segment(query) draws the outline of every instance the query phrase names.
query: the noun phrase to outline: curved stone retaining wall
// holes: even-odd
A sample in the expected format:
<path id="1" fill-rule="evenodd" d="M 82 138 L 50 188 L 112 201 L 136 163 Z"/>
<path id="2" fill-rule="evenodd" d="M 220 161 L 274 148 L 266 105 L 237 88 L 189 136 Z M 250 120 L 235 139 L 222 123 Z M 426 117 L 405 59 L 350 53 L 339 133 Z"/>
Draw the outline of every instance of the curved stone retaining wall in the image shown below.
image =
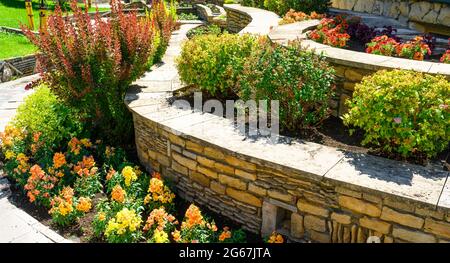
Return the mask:
<path id="1" fill-rule="evenodd" d="M 365 242 L 369 236 L 378 236 L 381 242 L 448 242 L 450 238 L 450 183 L 448 172 L 362 154 L 355 154 L 313 143 L 284 138 L 276 145 L 263 138 L 248 138 L 237 131 L 233 122 L 215 115 L 172 107 L 168 102 L 174 90 L 182 87 L 174 65 L 174 59 L 180 51 L 180 47 L 187 31 L 197 25 L 186 24 L 174 33 L 161 66 L 155 68 L 136 83 L 127 94 L 126 103 L 133 114 L 137 151 L 142 164 L 161 173 L 166 178 L 170 178 L 175 184 L 178 195 L 229 218 L 250 231 L 266 235 L 276 230 L 288 235 L 292 241 L 307 240 L 338 243 Z"/>
<path id="2" fill-rule="evenodd" d="M 280 19 L 280 17 L 274 13 L 269 11 L 256 8 L 242 6 L 238 4 L 229 4 L 224 6 L 227 13 L 227 30 L 232 33 L 238 33 L 245 34 L 243 33 L 259 34 L 264 35 L 268 34 L 272 27 L 277 26 Z"/>
<path id="3" fill-rule="evenodd" d="M 221 18 L 222 15 L 226 15 L 226 12 L 223 7 L 216 5 L 216 8 L 220 10 L 220 14 L 214 14 L 211 9 L 208 6 L 200 4 L 195 4 L 198 16 L 203 20 L 208 22 L 209 23 L 217 25 L 221 27 L 222 28 L 226 28 L 227 26 L 227 20 L 223 18 Z"/>
<path id="4" fill-rule="evenodd" d="M 450 2 L 445 0 L 424 1 L 416 0 L 332 0 L 332 7 L 345 10 L 368 13 L 390 17 L 397 19 L 413 28 L 426 32 L 430 31 L 438 33 L 450 34 Z"/>

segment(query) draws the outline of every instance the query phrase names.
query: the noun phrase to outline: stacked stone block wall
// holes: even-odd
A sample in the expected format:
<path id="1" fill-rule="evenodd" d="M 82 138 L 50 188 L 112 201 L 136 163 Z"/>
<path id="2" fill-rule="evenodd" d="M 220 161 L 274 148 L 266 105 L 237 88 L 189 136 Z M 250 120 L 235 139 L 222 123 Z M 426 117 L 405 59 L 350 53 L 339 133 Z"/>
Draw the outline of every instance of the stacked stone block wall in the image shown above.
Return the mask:
<path id="1" fill-rule="evenodd" d="M 237 33 L 244 29 L 246 26 L 252 22 L 252 17 L 244 12 L 241 12 L 238 10 L 225 7 L 225 9 L 227 12 L 227 30 L 232 33 Z"/>
<path id="2" fill-rule="evenodd" d="M 450 210 L 433 205 L 354 185 L 346 184 L 314 174 L 308 173 L 248 156 L 243 156 L 192 137 L 181 135 L 162 125 L 151 121 L 137 113 L 133 114 L 137 148 L 141 163 L 157 171 L 175 183 L 177 192 L 181 197 L 214 211 L 240 224 L 249 231 L 265 235 L 282 227 L 293 240 L 310 240 L 316 242 L 350 243 L 365 242 L 372 236 L 380 237 L 381 242 L 450 242 Z M 280 220 L 280 210 L 286 217 Z"/>
<path id="3" fill-rule="evenodd" d="M 362 12 L 385 16 L 394 18 L 409 25 L 414 28 L 424 31 L 432 31 L 437 30 L 436 25 L 446 27 L 439 30 L 438 32 L 450 34 L 450 5 L 444 1 L 431 1 L 409 0 L 332 0 L 332 7 L 345 10 L 350 10 L 358 12 Z"/>

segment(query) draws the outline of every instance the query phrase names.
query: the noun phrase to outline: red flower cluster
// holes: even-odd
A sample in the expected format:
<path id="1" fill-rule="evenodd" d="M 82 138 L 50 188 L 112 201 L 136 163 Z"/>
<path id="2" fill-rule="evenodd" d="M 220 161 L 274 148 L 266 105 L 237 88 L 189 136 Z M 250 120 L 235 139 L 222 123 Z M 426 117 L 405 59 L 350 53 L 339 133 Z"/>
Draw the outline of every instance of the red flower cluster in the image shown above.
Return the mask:
<path id="1" fill-rule="evenodd" d="M 431 50 L 427 44 L 424 41 L 423 37 L 417 36 L 412 40 L 405 43 L 400 43 L 396 41 L 396 40 L 385 35 L 379 36 L 373 39 L 367 46 L 366 52 L 373 54 L 389 56 L 395 56 L 417 60 L 423 60 L 425 55 L 431 55 Z"/>
<path id="2" fill-rule="evenodd" d="M 427 44 L 424 41 L 423 37 L 418 36 L 413 39 L 414 40 L 409 41 L 406 43 L 399 44 L 396 49 L 396 52 L 399 57 L 402 57 L 417 60 L 423 60 L 425 55 L 431 55 L 431 50 Z"/>
<path id="3" fill-rule="evenodd" d="M 447 53 L 444 53 L 440 60 L 442 63 L 446 63 L 450 64 L 450 37 L 449 39 L 449 49 L 445 52 Z"/>
<path id="4" fill-rule="evenodd" d="M 382 55 L 387 56 L 391 56 L 395 55 L 396 49 L 399 44 L 396 40 L 385 35 L 375 37 L 371 42 L 367 44 L 367 47 L 366 52 L 372 54 Z"/>
<path id="5" fill-rule="evenodd" d="M 350 39 L 350 35 L 346 32 L 348 25 L 346 19 L 340 16 L 336 16 L 335 18 L 326 18 L 322 19 L 319 25 L 316 30 L 314 30 L 308 34 L 308 37 L 313 40 L 320 43 L 336 47 L 344 47 L 347 45 L 347 41 Z"/>

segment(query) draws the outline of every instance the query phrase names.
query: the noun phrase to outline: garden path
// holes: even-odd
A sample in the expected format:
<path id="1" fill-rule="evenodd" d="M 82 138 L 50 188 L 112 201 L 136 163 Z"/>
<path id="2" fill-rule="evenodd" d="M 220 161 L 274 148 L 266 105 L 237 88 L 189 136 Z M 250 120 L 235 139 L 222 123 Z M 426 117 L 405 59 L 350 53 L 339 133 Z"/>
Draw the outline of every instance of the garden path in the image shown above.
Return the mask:
<path id="1" fill-rule="evenodd" d="M 69 241 L 64 238 L 44 225 L 24 211 L 14 205 L 8 198 L 11 194 L 9 182 L 4 176 L 0 169 L 0 243 L 10 242 L 19 243 L 44 243 L 65 242 Z M 25 77 L 12 81 L 0 84 L 0 130 L 3 131 L 6 125 L 12 118 L 15 114 L 18 107 L 23 101 L 25 97 L 33 92 L 32 90 L 25 91 L 24 88 L 26 84 L 39 78 L 38 74 Z"/>

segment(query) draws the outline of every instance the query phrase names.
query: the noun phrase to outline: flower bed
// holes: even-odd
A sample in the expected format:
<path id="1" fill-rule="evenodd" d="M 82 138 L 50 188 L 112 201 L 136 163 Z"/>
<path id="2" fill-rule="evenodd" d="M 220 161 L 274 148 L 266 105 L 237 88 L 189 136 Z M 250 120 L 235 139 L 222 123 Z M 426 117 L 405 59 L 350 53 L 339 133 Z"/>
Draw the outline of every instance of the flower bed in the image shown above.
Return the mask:
<path id="1" fill-rule="evenodd" d="M 317 42 L 335 47 L 343 48 L 347 48 L 351 50 L 359 51 L 363 50 L 367 53 L 388 56 L 392 56 L 417 60 L 427 60 L 437 62 L 447 63 L 446 54 L 435 54 L 432 49 L 434 48 L 435 36 L 428 34 L 417 36 L 410 40 L 405 41 L 396 36 L 397 29 L 390 27 L 384 27 L 384 30 L 378 30 L 363 23 L 359 17 L 350 17 L 338 15 L 336 16 L 322 19 L 316 29 L 313 30 L 307 34 L 309 38 Z M 450 51 L 450 38 L 449 40 L 449 49 Z"/>
<path id="2" fill-rule="evenodd" d="M 52 220 L 52 225 L 65 234 L 74 234 L 70 229 L 86 229 L 79 234 L 84 242 L 90 240 L 112 242 L 152 242 L 157 243 L 178 242 L 246 242 L 246 233 L 241 230 L 232 230 L 227 227 L 218 229 L 214 221 L 203 215 L 199 208 L 191 204 L 184 214 L 178 214 L 175 205 L 176 196 L 169 187 L 170 183 L 162 179 L 158 173 L 154 173 L 150 176 L 142 171 L 140 167 L 129 161 L 123 149 L 107 146 L 100 141 L 92 142 L 88 138 L 78 139 L 73 136 L 67 144 L 52 148 L 45 144 L 40 133 L 31 133 L 9 125 L 1 135 L 2 149 L 5 158 L 4 169 L 8 177 L 16 183 L 20 190 L 24 192 L 31 203 L 47 208 Z M 89 217 L 91 221 L 86 222 L 85 217 Z"/>

